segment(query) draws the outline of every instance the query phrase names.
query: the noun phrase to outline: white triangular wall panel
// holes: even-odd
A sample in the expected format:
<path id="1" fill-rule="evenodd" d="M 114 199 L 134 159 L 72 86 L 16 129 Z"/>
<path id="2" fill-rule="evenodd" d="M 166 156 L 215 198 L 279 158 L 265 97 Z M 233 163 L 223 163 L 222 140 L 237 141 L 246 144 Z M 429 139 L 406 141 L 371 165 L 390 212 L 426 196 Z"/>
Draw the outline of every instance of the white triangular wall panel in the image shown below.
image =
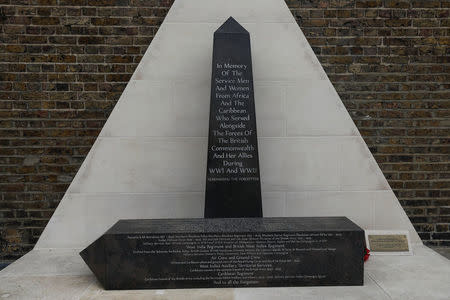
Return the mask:
<path id="1" fill-rule="evenodd" d="M 231 15 L 250 32 L 255 86 L 255 100 L 258 132 L 264 216 L 347 216 L 365 229 L 394 229 L 409 230 L 413 242 L 420 243 L 420 240 L 308 43 L 283 0 L 176 0 L 85 160 L 38 242 L 35 248 L 84 248 L 98 237 L 120 218 L 156 218 L 203 217 L 207 148 L 213 32 Z"/>

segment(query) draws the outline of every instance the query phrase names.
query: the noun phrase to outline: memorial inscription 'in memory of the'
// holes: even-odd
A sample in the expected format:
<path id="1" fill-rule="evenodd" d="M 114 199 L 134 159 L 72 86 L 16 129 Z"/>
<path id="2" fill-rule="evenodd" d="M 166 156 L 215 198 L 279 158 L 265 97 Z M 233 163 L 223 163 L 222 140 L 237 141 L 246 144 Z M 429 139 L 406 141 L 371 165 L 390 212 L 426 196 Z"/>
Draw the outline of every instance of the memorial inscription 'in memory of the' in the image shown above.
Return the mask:
<path id="1" fill-rule="evenodd" d="M 251 55 L 249 33 L 231 17 L 214 33 L 213 65 L 211 89 L 210 118 L 206 190 L 205 217 L 262 217 L 261 195 L 258 152 Z"/>
<path id="2" fill-rule="evenodd" d="M 254 120 L 254 115 L 249 115 L 248 105 L 251 89 L 249 81 L 246 77 L 248 66 L 243 64 L 235 65 L 227 62 L 215 64 L 221 77 L 215 78 L 215 87 L 216 111 L 215 117 L 218 127 L 212 130 L 212 134 L 215 142 L 210 149 L 213 160 L 217 160 L 221 165 L 220 167 L 212 167 L 208 168 L 208 172 L 211 176 L 208 177 L 207 181 L 259 181 L 258 172 L 258 168 L 250 166 L 247 162 L 256 157 L 256 145 L 251 144 L 249 139 L 254 133 L 251 124 Z"/>

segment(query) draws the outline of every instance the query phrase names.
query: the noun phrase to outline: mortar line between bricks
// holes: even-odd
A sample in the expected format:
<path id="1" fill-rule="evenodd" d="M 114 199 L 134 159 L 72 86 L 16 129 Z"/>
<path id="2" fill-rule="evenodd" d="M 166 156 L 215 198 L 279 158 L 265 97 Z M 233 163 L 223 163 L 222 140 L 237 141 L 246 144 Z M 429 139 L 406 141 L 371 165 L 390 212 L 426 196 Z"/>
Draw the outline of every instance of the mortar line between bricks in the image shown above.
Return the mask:
<path id="1" fill-rule="evenodd" d="M 80 116 L 80 117 L 69 119 L 57 119 L 49 117 L 43 118 L 28 118 L 24 117 L 0 118 L 3 121 L 15 121 L 20 120 L 24 122 L 48 122 L 49 120 L 59 122 L 59 121 L 74 122 L 81 121 L 85 122 L 103 120 L 103 118 L 89 119 L 85 119 Z M 355 122 L 380 121 L 395 121 L 399 122 L 407 120 L 418 122 L 425 121 L 447 121 L 449 118 L 412 118 L 408 117 L 392 118 L 387 118 L 373 117 L 367 118 L 364 117 L 358 118 L 351 119 Z M 389 130 L 393 129 L 410 130 L 422 129 L 433 130 L 445 130 L 450 127 L 444 126 L 437 126 L 421 127 L 419 128 L 412 126 L 404 126 L 400 127 L 394 126 L 380 126 L 376 127 L 370 126 L 358 126 L 358 129 Z M 51 129 L 66 130 L 69 128 L 76 131 L 91 130 L 101 130 L 103 127 L 84 127 L 80 128 L 68 127 L 38 127 L 34 128 L 30 127 L 29 128 L 17 127 L 13 129 L 5 127 L 4 128 L 0 127 L 0 130 L 10 131 L 15 130 L 35 131 L 36 130 Z M 414 135 L 417 137 L 439 137 L 443 138 L 446 136 L 436 135 Z M 378 136 L 402 137 L 407 138 L 412 136 L 398 135 L 375 135 Z M 55 110 L 50 112 L 59 112 L 63 113 L 72 112 L 85 112 L 83 111 L 59 111 Z M 424 109 L 412 110 L 413 111 L 423 110 L 426 111 L 430 108 L 422 108 Z M 353 109 L 349 111 L 361 111 L 364 109 Z M 375 136 L 369 135 L 360 135 L 369 138 Z M 367 112 L 377 112 L 379 111 L 365 110 Z M 5 111 L 12 111 L 10 110 L 0 110 L 0 112 Z M 316 135 L 306 135 L 309 136 L 318 136 Z M 15 112 L 24 112 L 15 110 Z M 387 110 L 378 110 L 382 112 Z M 43 111 L 41 110 L 37 110 L 36 112 Z M 339 137 L 343 135 L 335 135 Z M 440 111 L 437 108 L 436 111 Z M 87 112 L 93 112 L 88 110 Z"/>
<path id="2" fill-rule="evenodd" d="M 449 76 L 449 73 L 445 72 L 439 73 L 414 73 L 414 75 L 405 75 L 405 72 L 364 72 L 359 73 L 329 73 L 328 76 L 387 76 L 385 75 L 394 76 Z M 56 63 L 50 62 L 32 63 L 28 64 L 27 62 L 7 62 L 5 63 L 0 63 L 4 65 L 40 65 L 59 65 L 76 66 L 81 63 L 88 66 L 99 66 L 122 65 L 130 65 L 127 63 L 109 63 L 105 62 L 93 63 L 86 63 L 82 62 L 76 63 Z M 122 74 L 127 75 L 131 73 L 127 72 L 119 72 L 115 73 L 107 72 L 83 72 L 49 72 L 44 76 L 53 75 L 93 75 L 99 75 Z M 403 84 L 408 83 L 425 83 L 430 84 L 430 81 L 406 80 L 408 81 L 379 81 L 374 79 L 374 81 L 359 81 L 356 83 L 351 83 L 355 85 L 360 84 L 377 82 L 378 83 L 392 84 L 399 83 Z M 25 72 L 8 72 L 8 74 L 20 75 L 25 74 L 32 74 L 36 72 L 27 71 Z M 50 83 L 67 83 L 69 81 L 51 81 Z M 117 82 L 128 83 L 128 81 L 107 81 L 110 82 Z M 4 82 L 17 82 L 15 81 L 1 81 Z M 153 81 L 151 80 L 138 80 L 141 81 Z M 407 92 L 405 91 L 392 91 L 395 92 Z M 41 82 L 39 81 L 27 81 L 30 82 Z M 436 83 L 444 83 L 445 81 L 437 82 Z M 132 63 L 137 65 L 139 63 Z M 359 63 L 358 63 L 358 65 L 364 65 Z M 442 65 L 441 63 L 436 65 Z M 338 82 L 342 84 L 342 81 Z M 90 81 L 95 83 L 95 81 Z"/>

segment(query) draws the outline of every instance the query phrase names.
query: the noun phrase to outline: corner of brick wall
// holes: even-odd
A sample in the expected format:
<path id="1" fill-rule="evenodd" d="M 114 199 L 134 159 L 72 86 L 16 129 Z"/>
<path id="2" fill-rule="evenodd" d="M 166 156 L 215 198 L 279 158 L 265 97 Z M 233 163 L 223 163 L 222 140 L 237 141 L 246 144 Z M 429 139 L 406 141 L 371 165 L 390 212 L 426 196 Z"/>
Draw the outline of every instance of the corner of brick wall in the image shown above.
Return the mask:
<path id="1" fill-rule="evenodd" d="M 13 261 L 32 248 L 81 164 L 174 0 L 0 0 L 0 261 Z M 450 192 L 448 144 L 450 137 L 450 52 L 450 1 L 368 0 L 285 0 L 318 57 L 396 194 L 425 243 L 438 246 L 450 246 Z"/>

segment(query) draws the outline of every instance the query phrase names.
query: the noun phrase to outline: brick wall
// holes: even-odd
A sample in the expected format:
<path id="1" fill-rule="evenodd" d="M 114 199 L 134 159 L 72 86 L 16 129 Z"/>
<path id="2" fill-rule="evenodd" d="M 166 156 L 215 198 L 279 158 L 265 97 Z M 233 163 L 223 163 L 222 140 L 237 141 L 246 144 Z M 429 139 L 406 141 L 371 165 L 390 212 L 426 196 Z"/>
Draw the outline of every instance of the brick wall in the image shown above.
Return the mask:
<path id="1" fill-rule="evenodd" d="M 171 5 L 172 0 L 0 0 L 0 261 L 12 261 L 31 249 L 63 195 Z M 450 1 L 363 0 L 286 0 L 296 18 L 406 211 L 425 242 L 434 245 L 450 245 L 450 206 L 448 145 L 450 133 L 449 109 L 450 105 L 450 46 Z"/>

